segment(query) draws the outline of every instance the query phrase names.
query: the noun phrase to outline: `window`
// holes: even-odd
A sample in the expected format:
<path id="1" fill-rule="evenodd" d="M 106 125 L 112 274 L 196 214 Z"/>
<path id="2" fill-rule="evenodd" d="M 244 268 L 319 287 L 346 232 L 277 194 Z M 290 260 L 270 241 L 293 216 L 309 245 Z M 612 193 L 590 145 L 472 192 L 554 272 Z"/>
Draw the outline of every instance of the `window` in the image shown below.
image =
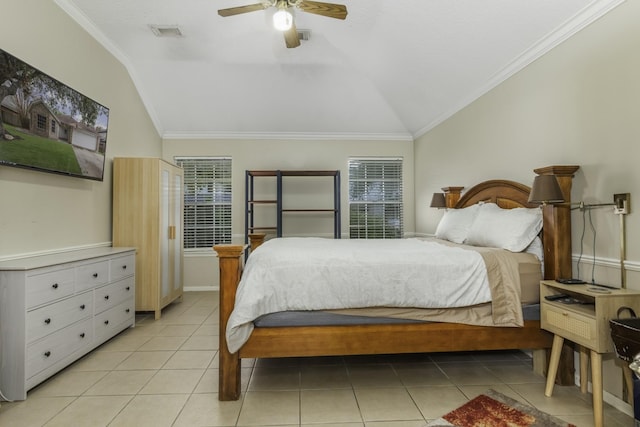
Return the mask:
<path id="1" fill-rule="evenodd" d="M 350 222 L 350 238 L 402 238 L 404 233 L 403 226 L 403 184 L 402 159 L 374 158 L 351 158 L 349 162 L 349 200 Z"/>
<path id="2" fill-rule="evenodd" d="M 231 209 L 232 196 L 231 171 L 231 158 L 221 157 L 175 157 L 176 165 L 183 167 L 184 173 L 184 249 L 206 248 L 210 249 L 214 244 L 231 243 L 232 224 Z"/>
<path id="3" fill-rule="evenodd" d="M 36 127 L 41 130 L 46 130 L 46 117 L 40 114 L 37 114 L 37 118 Z"/>

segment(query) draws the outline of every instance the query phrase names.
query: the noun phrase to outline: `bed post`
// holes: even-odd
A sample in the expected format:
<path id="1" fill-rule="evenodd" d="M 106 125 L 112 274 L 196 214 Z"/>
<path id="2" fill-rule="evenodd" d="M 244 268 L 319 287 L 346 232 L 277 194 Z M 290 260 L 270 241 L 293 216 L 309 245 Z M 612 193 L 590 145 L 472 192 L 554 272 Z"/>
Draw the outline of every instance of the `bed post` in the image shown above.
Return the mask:
<path id="1" fill-rule="evenodd" d="M 447 208 L 454 208 L 461 196 L 461 192 L 465 187 L 443 187 L 442 189 L 445 195 L 445 203 Z"/>
<path id="2" fill-rule="evenodd" d="M 249 237 L 250 248 L 250 252 L 252 252 L 258 247 L 264 243 L 266 235 L 265 233 L 251 233 L 247 236 Z"/>
<path id="3" fill-rule="evenodd" d="M 559 278 L 572 278 L 571 220 L 571 213 L 570 208 L 572 179 L 579 166 L 549 166 L 533 170 L 537 175 L 555 175 L 562 191 L 566 203 L 556 204 L 547 204 L 542 206 L 543 212 L 544 269 L 544 278 L 552 280 Z"/>
<path id="4" fill-rule="evenodd" d="M 245 249 L 244 245 L 237 245 L 223 244 L 212 247 L 217 253 L 219 261 L 220 279 L 220 290 L 219 313 L 220 325 L 219 348 L 219 401 L 239 400 L 241 388 L 241 364 L 238 352 L 233 354 L 228 351 L 225 333 L 227 322 L 234 307 L 236 291 L 241 276 L 243 265 L 243 254 Z"/>

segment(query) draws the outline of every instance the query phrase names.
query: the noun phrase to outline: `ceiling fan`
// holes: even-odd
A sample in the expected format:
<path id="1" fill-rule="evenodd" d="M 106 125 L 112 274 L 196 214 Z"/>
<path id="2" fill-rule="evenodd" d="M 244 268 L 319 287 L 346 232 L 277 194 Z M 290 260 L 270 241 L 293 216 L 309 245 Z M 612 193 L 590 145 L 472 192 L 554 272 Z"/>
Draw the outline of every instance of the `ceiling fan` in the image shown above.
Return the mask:
<path id="1" fill-rule="evenodd" d="M 300 42 L 297 30 L 290 9 L 296 8 L 302 11 L 332 18 L 340 19 L 344 20 L 347 15 L 347 9 L 344 5 L 322 2 L 307 0 L 266 0 L 260 3 L 218 10 L 218 14 L 223 17 L 227 17 L 250 12 L 263 10 L 273 6 L 279 9 L 274 15 L 274 26 L 283 32 L 287 48 L 294 48 L 300 46 Z"/>

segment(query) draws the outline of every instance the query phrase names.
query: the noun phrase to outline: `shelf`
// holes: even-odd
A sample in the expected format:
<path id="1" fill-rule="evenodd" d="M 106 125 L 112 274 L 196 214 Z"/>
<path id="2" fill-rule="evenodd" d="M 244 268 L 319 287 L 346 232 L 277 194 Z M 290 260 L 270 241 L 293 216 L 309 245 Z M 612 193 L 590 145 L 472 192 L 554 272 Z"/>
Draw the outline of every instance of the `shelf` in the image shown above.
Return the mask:
<path id="1" fill-rule="evenodd" d="M 333 213 L 333 218 L 334 238 L 340 238 L 341 227 L 340 222 L 340 170 L 246 170 L 245 217 L 245 242 L 248 243 L 248 234 L 254 230 L 271 231 L 275 231 L 276 237 L 282 237 L 282 221 L 283 213 Z M 333 177 L 333 208 L 283 208 L 283 177 Z M 262 177 L 276 177 L 276 187 L 275 189 L 276 199 L 262 200 L 254 200 L 254 179 Z M 257 205 L 275 205 L 276 226 L 266 227 L 258 227 L 254 226 L 254 211 L 253 206 Z"/>
<path id="2" fill-rule="evenodd" d="M 329 212 L 333 212 L 333 213 L 337 212 L 336 209 L 282 209 L 282 212 Z"/>
<path id="3" fill-rule="evenodd" d="M 277 177 L 278 175 L 283 176 L 335 176 L 339 175 L 339 170 L 247 170 L 246 172 L 252 176 L 257 177 Z"/>

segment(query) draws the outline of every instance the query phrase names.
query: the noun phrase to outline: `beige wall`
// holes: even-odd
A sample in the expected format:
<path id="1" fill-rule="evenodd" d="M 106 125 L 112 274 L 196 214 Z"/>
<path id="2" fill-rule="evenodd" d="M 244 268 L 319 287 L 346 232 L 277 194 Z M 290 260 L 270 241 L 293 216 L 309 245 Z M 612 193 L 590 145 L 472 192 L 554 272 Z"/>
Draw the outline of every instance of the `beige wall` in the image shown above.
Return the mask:
<path id="1" fill-rule="evenodd" d="M 403 158 L 405 210 L 404 215 L 405 233 L 412 235 L 415 229 L 413 174 L 413 141 L 380 141 L 320 140 L 316 141 L 302 140 L 186 140 L 169 139 L 163 141 L 163 155 L 165 160 L 172 161 L 177 156 L 228 156 L 232 158 L 233 192 L 232 211 L 233 233 L 236 240 L 243 242 L 245 222 L 244 218 L 245 170 L 280 169 L 341 170 L 341 210 L 342 236 L 348 236 L 348 172 L 347 165 L 349 157 L 375 156 Z M 332 202 L 332 183 L 325 180 L 322 185 L 318 185 L 318 180 L 313 178 L 303 178 L 311 180 L 306 184 L 301 180 L 286 181 L 282 197 L 289 206 L 302 207 L 320 200 L 321 204 L 312 206 L 318 208 Z M 187 254 L 185 258 L 185 286 L 217 286 L 217 262 L 211 253 Z M 300 234 L 326 236 L 332 236 L 333 230 L 331 223 L 317 218 L 290 218 L 284 220 L 284 231 L 290 235 Z M 214 276 L 210 274 L 209 265 L 213 265 Z M 210 262 L 203 262 L 204 258 L 211 258 Z"/>
<path id="2" fill-rule="evenodd" d="M 534 168 L 555 164 L 574 164 L 582 166 L 574 180 L 572 199 L 593 203 L 612 202 L 614 193 L 631 193 L 631 214 L 626 217 L 628 243 L 627 256 L 633 270 L 640 264 L 640 239 L 634 238 L 640 234 L 640 177 L 640 36 L 640 2 L 626 2 L 451 118 L 417 140 L 415 146 L 416 176 L 416 231 L 432 234 L 442 213 L 427 208 L 431 194 L 443 186 L 454 185 L 469 186 L 484 179 L 507 178 L 531 185 Z M 597 234 L 595 254 L 598 259 L 615 261 L 619 256 L 619 217 L 612 213 L 612 208 L 603 208 L 591 212 Z M 574 254 L 578 252 L 583 221 L 580 211 L 573 211 L 573 240 Z M 584 250 L 586 257 L 593 257 L 592 237 L 587 217 L 587 227 Z M 629 285 L 640 289 L 640 281 Z"/>
<path id="3" fill-rule="evenodd" d="M 110 112 L 104 181 L 100 182 L 0 166 L 0 258 L 9 258 L 17 255 L 45 252 L 69 248 L 109 244 L 111 240 L 111 160 L 116 155 L 161 156 L 161 141 L 125 68 L 109 53 L 51 1 L 31 0 L 3 0 L 0 9 L 1 19 L 0 32 L 1 48 L 109 108 Z"/>
<path id="4" fill-rule="evenodd" d="M 442 212 L 427 208 L 432 193 L 441 187 L 454 185 L 469 186 L 486 179 L 507 178 L 531 185 L 534 168 L 556 164 L 574 164 L 582 166 L 575 177 L 572 198 L 590 203 L 611 202 L 614 193 L 631 193 L 631 214 L 626 217 L 628 247 L 627 251 L 629 288 L 640 289 L 640 151 L 640 1 L 627 1 L 617 8 L 448 120 L 418 139 L 415 144 L 416 230 L 420 233 L 433 233 Z M 595 280 L 602 283 L 619 284 L 619 217 L 613 214 L 611 207 L 592 211 L 592 218 L 597 232 L 595 249 L 596 267 Z M 591 280 L 591 260 L 594 254 L 593 237 L 587 217 L 583 262 L 580 273 L 582 279 Z M 573 253 L 578 256 L 583 222 L 581 212 L 573 211 Z M 604 381 L 619 384 L 620 374 L 608 372 Z M 618 386 L 609 384 L 607 389 L 619 394 Z"/>

